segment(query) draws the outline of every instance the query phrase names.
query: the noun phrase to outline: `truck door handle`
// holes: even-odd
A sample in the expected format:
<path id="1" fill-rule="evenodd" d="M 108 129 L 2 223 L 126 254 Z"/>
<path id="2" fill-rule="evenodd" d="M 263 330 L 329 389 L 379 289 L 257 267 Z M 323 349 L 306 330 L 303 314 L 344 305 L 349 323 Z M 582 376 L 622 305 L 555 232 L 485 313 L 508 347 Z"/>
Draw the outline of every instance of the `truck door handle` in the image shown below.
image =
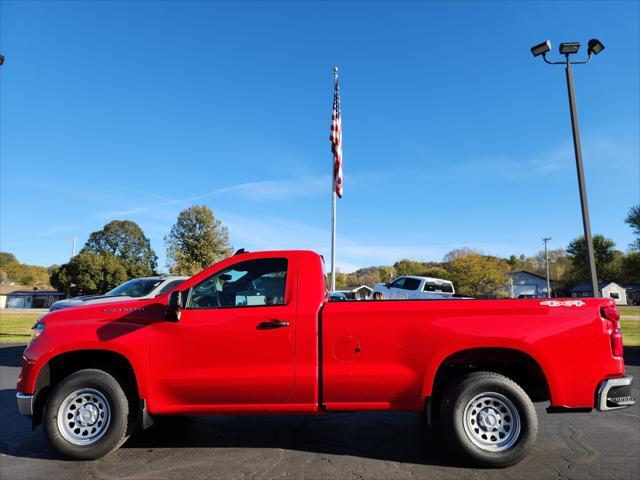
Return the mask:
<path id="1" fill-rule="evenodd" d="M 257 327 L 258 329 L 263 330 L 274 329 L 278 328 L 287 327 L 291 324 L 287 321 L 281 321 L 276 319 L 268 321 L 259 323 Z"/>

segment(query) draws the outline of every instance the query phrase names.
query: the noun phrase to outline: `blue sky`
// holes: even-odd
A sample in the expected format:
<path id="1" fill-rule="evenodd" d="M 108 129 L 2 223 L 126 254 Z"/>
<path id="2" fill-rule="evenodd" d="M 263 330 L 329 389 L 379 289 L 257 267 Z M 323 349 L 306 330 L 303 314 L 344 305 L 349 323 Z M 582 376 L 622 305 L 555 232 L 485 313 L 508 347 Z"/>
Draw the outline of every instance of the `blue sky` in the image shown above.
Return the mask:
<path id="1" fill-rule="evenodd" d="M 233 245 L 250 249 L 309 248 L 329 254 L 331 156 L 329 140 L 333 64 L 341 68 L 345 193 L 338 206 L 338 267 L 343 271 L 374 264 L 388 264 L 404 257 L 438 261 L 450 249 L 468 245 L 494 255 L 533 254 L 541 249 L 543 236 L 552 236 L 551 248 L 563 247 L 582 230 L 564 72 L 530 56 L 529 47 L 548 38 L 555 44 L 598 37 L 607 48 L 588 65 L 574 68 L 593 231 L 611 237 L 623 251 L 633 239 L 624 219 L 630 207 L 640 201 L 640 47 L 639 2 L 542 2 L 282 3 L 1 1 L 0 50 L 7 58 L 1 69 L 0 247 L 25 262 L 46 265 L 68 261 L 72 234 L 83 244 L 89 234 L 113 219 L 132 219 L 141 225 L 165 266 L 164 239 L 180 210 L 194 203 L 207 204 L 229 228 Z"/>

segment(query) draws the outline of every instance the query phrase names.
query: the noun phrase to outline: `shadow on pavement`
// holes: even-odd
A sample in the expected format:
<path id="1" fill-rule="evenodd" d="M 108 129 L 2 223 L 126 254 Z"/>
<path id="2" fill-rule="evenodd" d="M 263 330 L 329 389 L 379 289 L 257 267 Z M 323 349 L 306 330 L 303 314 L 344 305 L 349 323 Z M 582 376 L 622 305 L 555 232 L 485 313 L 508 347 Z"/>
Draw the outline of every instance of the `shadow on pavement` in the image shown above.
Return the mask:
<path id="1" fill-rule="evenodd" d="M 42 433 L 41 426 L 36 431 L 32 431 L 31 420 L 19 414 L 17 410 L 16 401 L 16 389 L 2 389 L 0 393 L 0 453 L 11 455 L 18 457 L 24 457 L 46 459 L 56 458 L 54 453 L 49 449 Z"/>
<path id="2" fill-rule="evenodd" d="M 154 427 L 133 437 L 124 447 L 145 449 L 158 448 L 263 448 L 272 449 L 276 448 L 326 454 L 360 457 L 406 463 L 446 466 L 460 466 L 445 448 L 442 437 L 426 429 L 421 415 L 412 413 L 378 412 L 364 412 L 306 416 L 284 415 L 262 416 L 176 417 L 159 417 Z"/>
<path id="3" fill-rule="evenodd" d="M 624 357 L 625 365 L 630 366 L 640 366 L 640 346 L 631 346 L 629 347 L 624 347 Z"/>
<path id="4" fill-rule="evenodd" d="M 27 346 L 23 344 L 19 345 L 10 344 L 12 345 L 2 346 L 0 349 L 0 366 L 15 367 L 21 367 L 21 362 L 22 354 L 26 347 Z"/>

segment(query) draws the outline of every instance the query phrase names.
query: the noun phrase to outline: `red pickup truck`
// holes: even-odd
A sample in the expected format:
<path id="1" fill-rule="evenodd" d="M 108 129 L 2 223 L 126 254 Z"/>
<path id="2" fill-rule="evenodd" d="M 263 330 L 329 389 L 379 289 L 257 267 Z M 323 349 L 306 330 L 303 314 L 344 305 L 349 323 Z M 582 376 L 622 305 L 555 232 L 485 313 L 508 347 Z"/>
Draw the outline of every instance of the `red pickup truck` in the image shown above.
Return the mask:
<path id="1" fill-rule="evenodd" d="M 433 300 L 328 301 L 321 257 L 310 251 L 276 251 L 237 254 L 184 281 L 177 289 L 155 298 L 91 305 L 47 313 L 35 324 L 33 340 L 24 352 L 16 399 L 20 412 L 33 418 L 34 426 L 41 422 L 50 446 L 65 457 L 93 460 L 117 449 L 138 426 L 146 428 L 160 415 L 257 414 L 322 414 L 345 411 L 390 410 L 424 412 L 428 426 L 441 429 L 461 458 L 476 465 L 499 467 L 510 465 L 525 457 L 537 437 L 537 417 L 532 402 L 548 401 L 548 412 L 622 409 L 634 403 L 630 395 L 631 376 L 625 376 L 619 314 L 611 299 Z"/>

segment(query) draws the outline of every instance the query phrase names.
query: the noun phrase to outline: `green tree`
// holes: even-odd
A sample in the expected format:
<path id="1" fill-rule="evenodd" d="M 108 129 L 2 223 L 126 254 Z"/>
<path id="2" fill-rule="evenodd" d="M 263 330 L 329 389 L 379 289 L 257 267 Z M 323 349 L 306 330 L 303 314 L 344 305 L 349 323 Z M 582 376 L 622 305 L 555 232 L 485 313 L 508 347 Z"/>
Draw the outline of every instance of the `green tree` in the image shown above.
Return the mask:
<path id="1" fill-rule="evenodd" d="M 0 269 L 4 269 L 7 265 L 15 264 L 19 263 L 17 259 L 13 254 L 6 252 L 0 252 Z"/>
<path id="2" fill-rule="evenodd" d="M 421 276 L 426 269 L 425 265 L 421 262 L 416 261 L 408 259 L 402 259 L 394 264 L 393 267 L 395 271 L 397 276 L 414 275 Z"/>
<path id="3" fill-rule="evenodd" d="M 443 262 L 446 264 L 450 264 L 455 260 L 463 257 L 470 254 L 479 254 L 479 252 L 475 250 L 468 247 L 463 247 L 456 249 L 452 250 L 444 255 Z"/>
<path id="4" fill-rule="evenodd" d="M 151 247 L 149 239 L 145 236 L 141 228 L 134 222 L 126 220 L 114 220 L 107 224 L 100 230 L 92 233 L 81 251 L 103 254 L 110 254 L 123 263 L 129 277 L 140 277 L 154 274 L 157 265 L 157 256 Z"/>
<path id="5" fill-rule="evenodd" d="M 634 205 L 630 210 L 625 220 L 626 223 L 630 225 L 633 231 L 636 236 L 636 240 L 630 245 L 631 250 L 640 251 L 640 205 Z"/>
<path id="6" fill-rule="evenodd" d="M 73 296 L 80 295 L 103 294 L 128 280 L 129 276 L 123 262 L 110 253 L 98 253 L 87 251 L 82 251 L 67 263 L 51 270 L 50 283 L 58 290 Z"/>
<path id="7" fill-rule="evenodd" d="M 508 265 L 509 263 L 509 268 L 513 271 L 521 270 L 525 269 L 525 267 L 524 263 L 520 258 L 515 255 L 511 255 L 507 261 Z"/>
<path id="8" fill-rule="evenodd" d="M 621 279 L 623 282 L 636 283 L 640 283 L 640 251 L 630 252 L 623 258 L 621 268 Z"/>
<path id="9" fill-rule="evenodd" d="M 47 269 L 44 267 L 26 264 L 21 263 L 13 254 L 5 252 L 0 252 L 0 281 L 14 283 L 30 287 L 46 288 L 49 287 L 49 278 Z"/>
<path id="10" fill-rule="evenodd" d="M 571 259 L 567 254 L 567 250 L 559 248 L 561 249 L 549 249 L 548 251 L 550 275 L 551 279 L 556 280 L 562 279 L 568 269 L 571 265 Z M 531 262 L 533 266 L 532 272 L 545 276 L 546 274 L 545 252 L 542 249 Z"/>
<path id="11" fill-rule="evenodd" d="M 457 293 L 468 296 L 484 298 L 489 297 L 496 297 L 507 296 L 507 290 L 506 286 L 508 281 L 509 264 L 505 260 L 494 257 L 486 256 L 476 253 L 468 253 L 452 260 L 449 264 L 449 272 L 453 279 Z"/>
<path id="12" fill-rule="evenodd" d="M 437 278 L 447 280 L 453 280 L 454 276 L 450 271 L 440 267 L 432 267 L 427 269 L 423 272 L 422 276 Z"/>
<path id="13" fill-rule="evenodd" d="M 593 236 L 593 245 L 597 276 L 599 281 L 610 281 L 614 280 L 613 262 L 615 257 L 615 242 L 599 234 Z M 590 277 L 588 263 L 586 245 L 584 236 L 580 236 L 572 241 L 567 248 L 567 252 L 571 260 L 571 271 L 569 274 L 573 282 L 588 282 Z"/>
<path id="14" fill-rule="evenodd" d="M 232 248 L 229 242 L 228 229 L 218 220 L 214 216 L 212 212 L 208 207 L 201 205 L 195 205 L 181 211 L 169 234 L 165 239 L 170 270 L 172 274 L 193 275 L 209 265 L 229 256 L 232 252 Z"/>
<path id="15" fill-rule="evenodd" d="M 383 267 L 379 267 L 379 278 L 378 282 L 383 283 L 390 282 L 397 274 L 393 266 L 381 266 Z M 374 285 L 369 285 L 372 286 Z"/>

